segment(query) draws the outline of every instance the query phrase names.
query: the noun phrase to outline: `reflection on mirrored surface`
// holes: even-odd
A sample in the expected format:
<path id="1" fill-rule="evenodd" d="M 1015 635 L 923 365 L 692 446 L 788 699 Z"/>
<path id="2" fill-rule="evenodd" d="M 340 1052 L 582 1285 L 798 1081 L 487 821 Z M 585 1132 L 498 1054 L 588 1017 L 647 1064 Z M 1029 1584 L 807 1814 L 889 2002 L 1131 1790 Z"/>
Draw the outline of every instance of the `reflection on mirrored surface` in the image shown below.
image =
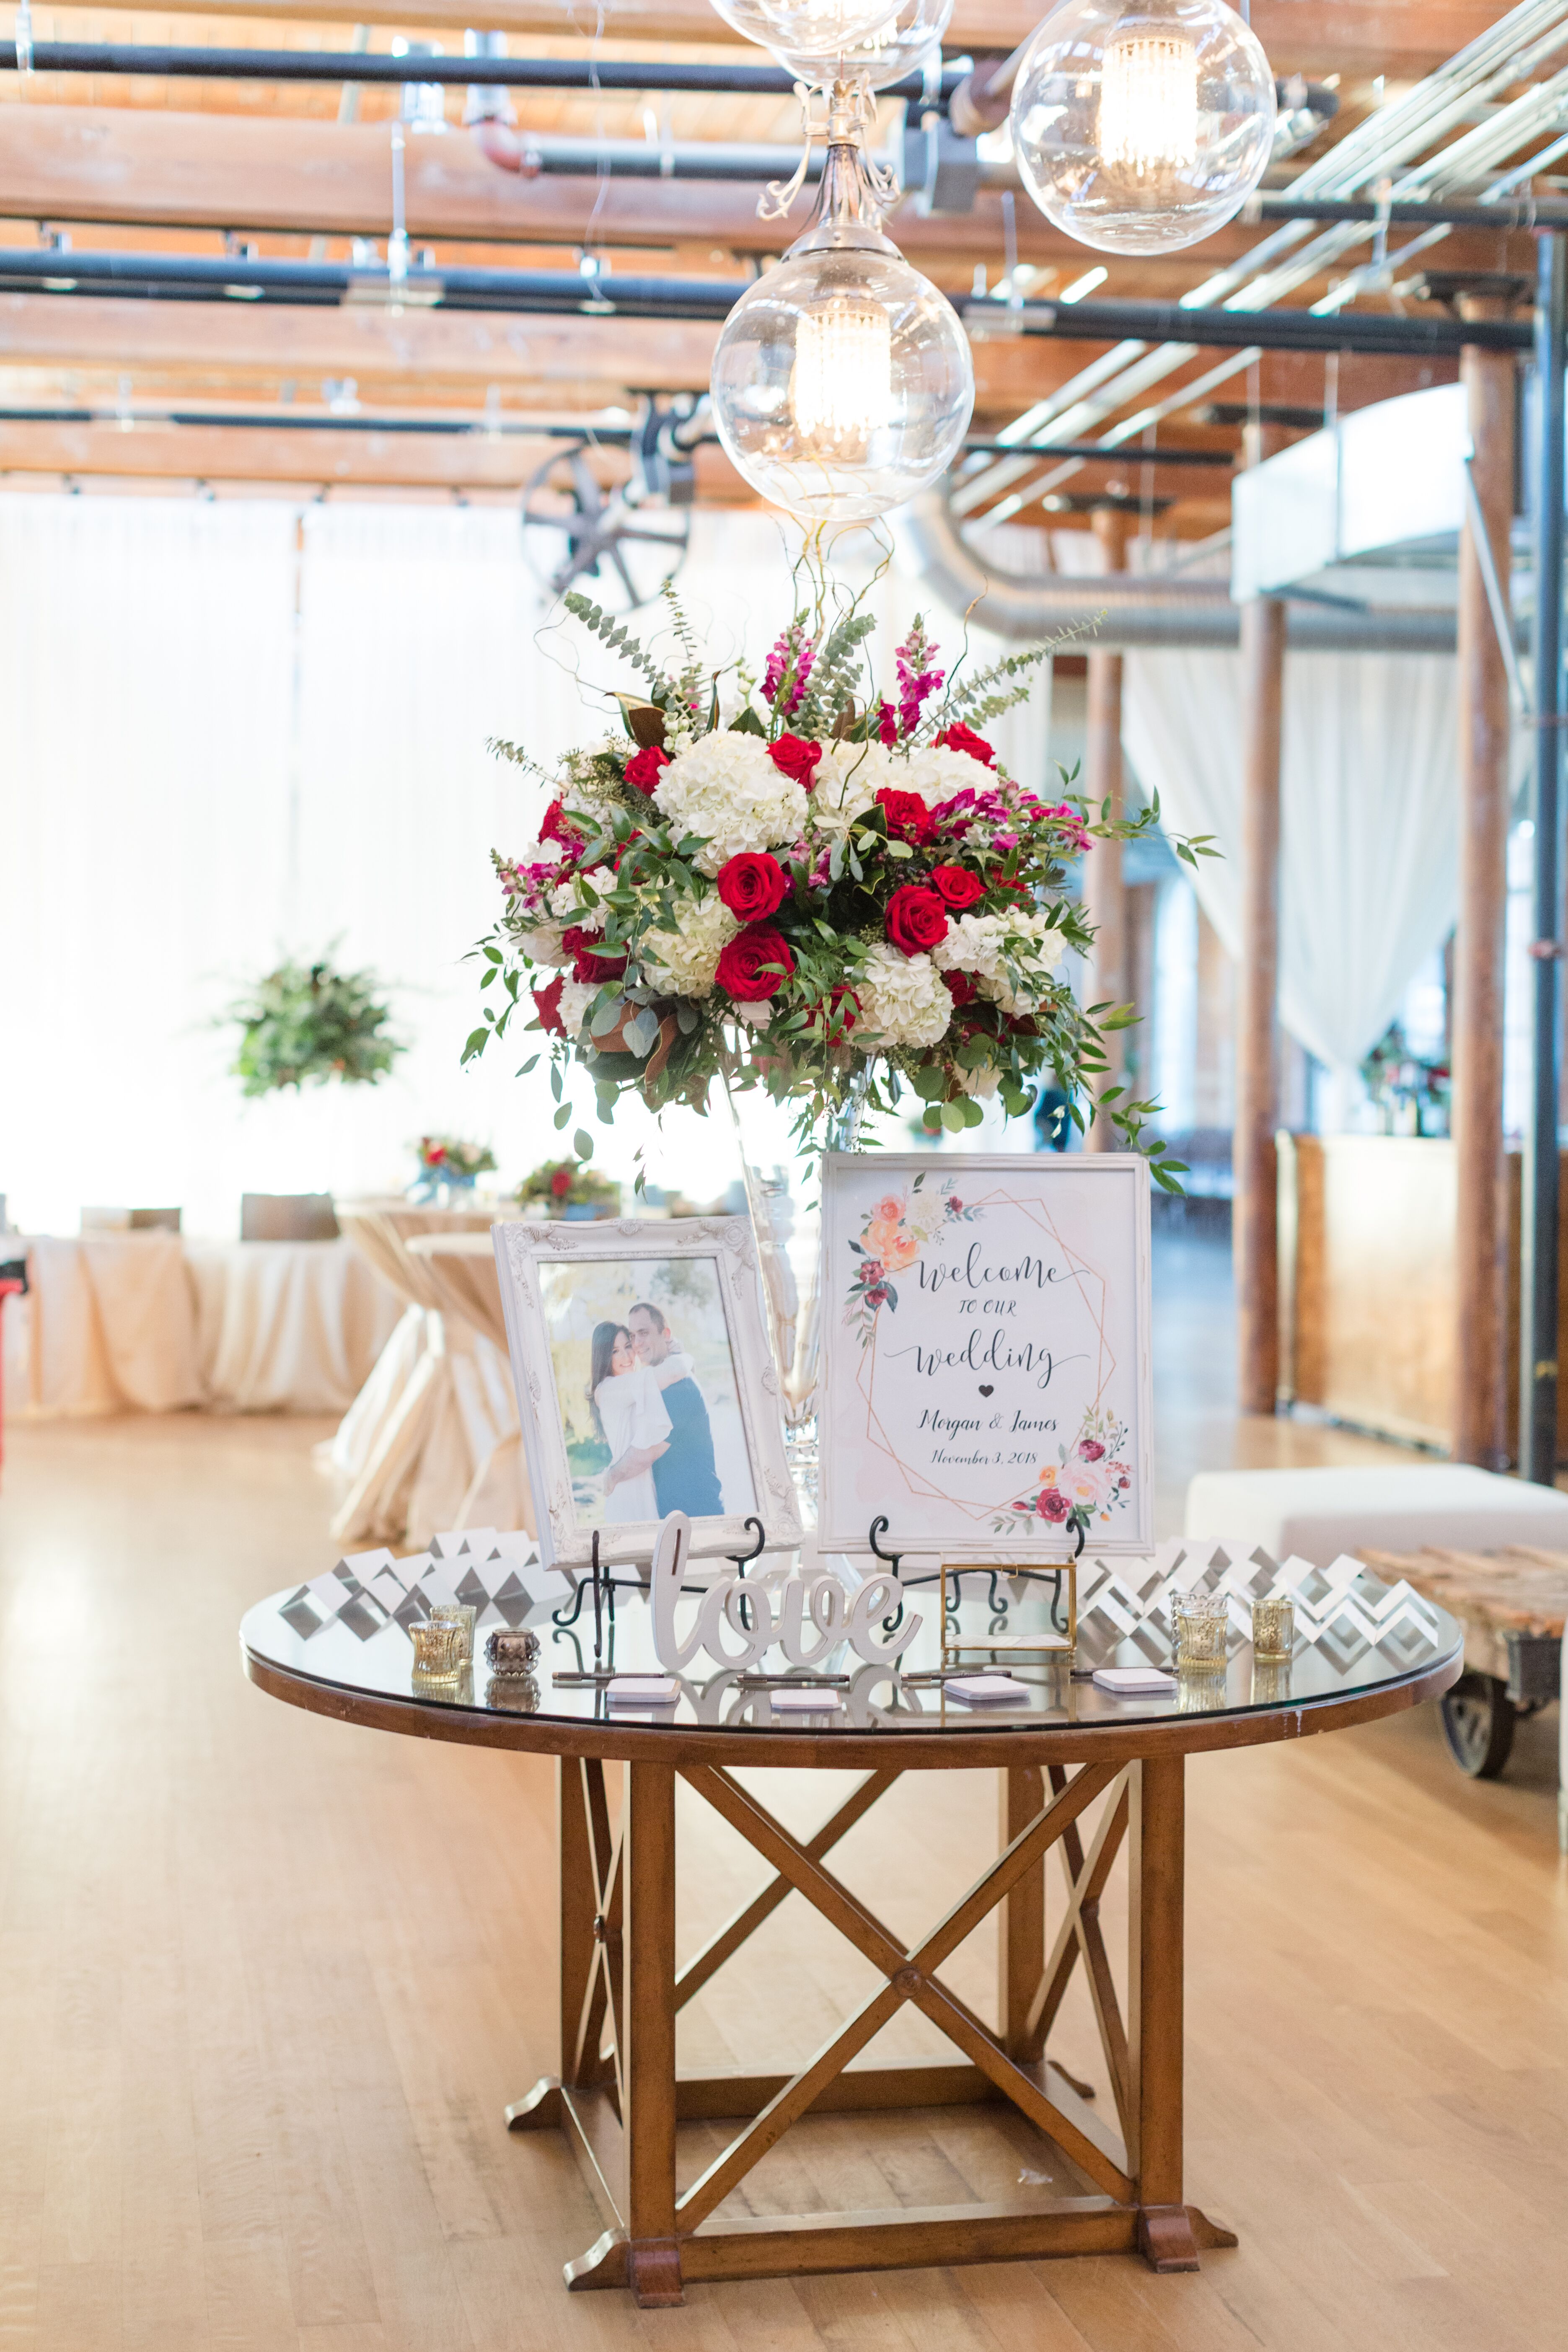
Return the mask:
<path id="1" fill-rule="evenodd" d="M 912 1588 L 904 1605 L 921 1622 L 897 1669 L 863 1662 L 846 1647 L 823 1661 L 816 1672 L 837 1676 L 838 1708 L 785 1717 L 751 1669 L 716 1667 L 708 1657 L 680 1678 L 676 1704 L 644 1717 L 651 1725 L 826 1739 L 847 1734 L 963 1733 L 1154 1723 L 1197 1712 L 1215 1716 L 1339 1699 L 1412 1678 L 1455 1656 L 1461 1638 L 1453 1621 L 1424 1601 L 1406 1606 L 1368 1575 L 1360 1580 L 1342 1608 L 1302 1621 L 1293 1664 L 1271 1668 L 1247 1647 L 1199 1677 L 1204 1690 L 1115 1696 L 1089 1679 L 1099 1665 L 1173 1667 L 1173 1615 L 1180 1595 L 1150 1574 L 1151 1562 L 1140 1585 L 1123 1567 L 1111 1602 L 1084 1614 L 1074 1660 L 1010 1656 L 1007 1667 L 1027 1696 L 1005 1707 L 964 1707 L 944 1697 L 938 1591 Z M 326 1685 L 437 1706 L 475 1707 L 472 1682 L 415 1680 L 415 1639 L 435 1629 L 374 1622 L 358 1606 L 316 1621 L 286 1591 L 250 1611 L 241 1638 L 258 1658 Z M 575 1724 L 628 1721 L 632 1710 L 612 1707 L 606 1681 L 595 1679 L 591 1631 L 555 1626 L 548 1604 L 527 1612 L 541 1652 L 531 1676 L 490 1675 L 477 1703 L 484 1710 Z M 605 1610 L 600 1665 L 605 1674 L 660 1673 L 645 1595 L 622 1589 Z M 997 1613 L 978 1579 L 959 1607 L 960 1633 L 989 1631 Z M 479 1612 L 480 1639 L 505 1627 L 493 1603 Z M 1029 1610 L 1047 1606 L 1025 1600 L 1013 1610 L 1017 1631 L 1029 1631 Z M 778 1677 L 788 1672 L 782 1655 L 769 1655 L 764 1671 Z"/>

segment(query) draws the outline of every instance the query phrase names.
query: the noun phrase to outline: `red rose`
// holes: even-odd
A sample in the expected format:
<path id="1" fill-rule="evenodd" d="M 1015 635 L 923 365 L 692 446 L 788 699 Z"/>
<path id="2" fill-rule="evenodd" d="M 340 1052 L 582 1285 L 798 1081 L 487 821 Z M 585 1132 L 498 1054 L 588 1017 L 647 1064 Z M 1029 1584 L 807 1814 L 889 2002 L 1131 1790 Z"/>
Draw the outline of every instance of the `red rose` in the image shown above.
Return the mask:
<path id="1" fill-rule="evenodd" d="M 546 984 L 531 992 L 542 1028 L 548 1034 L 563 1036 L 566 1033 L 560 1011 L 560 1003 L 563 984 L 563 975 L 559 974 Z"/>
<path id="2" fill-rule="evenodd" d="M 603 935 L 576 925 L 563 934 L 563 947 L 574 956 L 573 977 L 580 983 L 598 983 L 620 977 L 626 969 L 626 950 L 606 954 L 596 951 Z"/>
<path id="3" fill-rule="evenodd" d="M 1058 1523 L 1065 1521 L 1069 1514 L 1070 1507 L 1066 1497 L 1056 1488 L 1043 1490 L 1039 1497 L 1038 1510 L 1041 1517 Z"/>
<path id="4" fill-rule="evenodd" d="M 964 753 L 989 767 L 994 764 L 995 755 L 992 746 L 977 733 L 961 722 L 956 722 L 938 734 L 934 740 L 940 746 Z"/>
<path id="5" fill-rule="evenodd" d="M 795 969 L 792 954 L 783 934 L 769 925 L 756 925 L 742 931 L 726 945 L 720 957 L 715 976 L 718 986 L 738 1003 L 761 1002 L 772 997 Z"/>
<path id="6" fill-rule="evenodd" d="M 822 747 L 819 742 L 800 738 L 791 733 L 784 733 L 769 746 L 769 756 L 780 771 L 810 790 L 813 782 L 813 772 L 821 757 Z"/>
<path id="7" fill-rule="evenodd" d="M 549 805 L 540 827 L 540 843 L 553 841 L 569 850 L 581 847 L 581 835 L 564 820 L 562 800 L 558 798 Z"/>
<path id="8" fill-rule="evenodd" d="M 953 999 L 956 1007 L 964 1007 L 973 1001 L 977 992 L 976 982 L 970 974 L 958 971 L 949 970 L 942 973 L 944 982 Z"/>
<path id="9" fill-rule="evenodd" d="M 650 796 L 655 790 L 662 767 L 670 764 L 670 755 L 661 748 L 656 746 L 639 750 L 627 761 L 624 772 L 626 782 Z"/>
<path id="10" fill-rule="evenodd" d="M 1103 1444 L 1097 1441 L 1086 1439 L 1080 1442 L 1078 1452 L 1084 1461 L 1091 1463 L 1100 1460 L 1104 1454 Z"/>
<path id="11" fill-rule="evenodd" d="M 884 812 L 888 838 L 918 846 L 929 844 L 935 835 L 931 811 L 919 793 L 883 788 L 875 795 L 876 803 Z"/>
<path id="12" fill-rule="evenodd" d="M 853 1029 L 861 1008 L 859 997 L 846 983 L 834 985 L 828 999 L 819 999 L 807 1013 L 807 1026 L 814 1030 L 820 1021 L 824 1022 L 826 1040 L 830 1045 L 841 1042 Z"/>
<path id="13" fill-rule="evenodd" d="M 788 893 L 788 878 L 775 857 L 766 853 L 742 853 L 730 857 L 716 878 L 720 900 L 745 924 L 755 923 L 775 913 Z"/>
<path id="14" fill-rule="evenodd" d="M 445 1146 L 438 1143 L 434 1143 L 427 1146 L 426 1157 L 427 1164 L 437 1165 L 445 1161 L 447 1156 Z"/>
<path id="15" fill-rule="evenodd" d="M 550 1182 L 551 1192 L 557 1198 L 562 1198 L 570 1192 L 573 1180 L 571 1171 L 564 1167 L 559 1167 L 552 1172 Z"/>
<path id="16" fill-rule="evenodd" d="M 929 880 L 949 908 L 954 911 L 963 911 L 978 902 L 984 895 L 985 886 L 979 877 L 968 870 L 952 865 L 941 865 L 932 870 Z"/>
<path id="17" fill-rule="evenodd" d="M 868 1287 L 874 1286 L 881 1281 L 884 1274 L 884 1268 L 880 1261 L 868 1259 L 861 1270 L 862 1286 Z"/>
<path id="18" fill-rule="evenodd" d="M 903 885 L 892 894 L 885 916 L 886 936 L 906 957 L 930 950 L 946 936 L 949 926 L 942 902 L 935 891 L 918 885 Z"/>

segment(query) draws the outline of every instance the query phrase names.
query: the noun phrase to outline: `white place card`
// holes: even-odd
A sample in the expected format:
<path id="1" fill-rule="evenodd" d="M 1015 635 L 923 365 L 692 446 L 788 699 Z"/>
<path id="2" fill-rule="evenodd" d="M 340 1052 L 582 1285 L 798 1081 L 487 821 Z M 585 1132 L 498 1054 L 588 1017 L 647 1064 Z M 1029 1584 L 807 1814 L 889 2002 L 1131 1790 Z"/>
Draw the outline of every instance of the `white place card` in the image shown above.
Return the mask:
<path id="1" fill-rule="evenodd" d="M 842 1706 L 841 1696 L 836 1688 L 827 1687 L 816 1688 L 799 1685 L 773 1687 L 768 1694 L 773 1710 L 776 1713 L 833 1712 Z"/>
<path id="2" fill-rule="evenodd" d="M 627 1675 L 619 1677 L 608 1686 L 607 1696 L 611 1707 L 663 1706 L 673 1703 L 679 1696 L 679 1679 L 672 1675 Z"/>
<path id="3" fill-rule="evenodd" d="M 1027 1702 L 1031 1695 L 1029 1686 L 1011 1676 L 1001 1675 L 984 1675 L 965 1677 L 949 1677 L 942 1685 L 945 1696 L 969 1706 L 1012 1705 Z"/>
<path id="4" fill-rule="evenodd" d="M 1176 1686 L 1176 1678 L 1173 1674 L 1152 1667 L 1119 1668 L 1108 1667 L 1095 1670 L 1092 1680 L 1099 1686 L 1119 1696 L 1159 1695 L 1173 1692 Z"/>

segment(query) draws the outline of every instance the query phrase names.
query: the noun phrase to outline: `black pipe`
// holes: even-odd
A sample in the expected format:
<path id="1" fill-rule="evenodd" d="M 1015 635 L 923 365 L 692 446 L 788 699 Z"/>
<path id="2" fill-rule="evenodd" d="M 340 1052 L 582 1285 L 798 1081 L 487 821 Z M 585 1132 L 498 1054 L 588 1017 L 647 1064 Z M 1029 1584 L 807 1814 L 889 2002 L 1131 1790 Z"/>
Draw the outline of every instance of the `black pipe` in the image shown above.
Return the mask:
<path id="1" fill-rule="evenodd" d="M 1535 230 L 1568 226 L 1568 204 L 1560 199 L 1513 198 L 1508 201 L 1431 202 L 1398 199 L 1384 208 L 1367 199 L 1298 199 L 1286 193 L 1262 192 L 1250 200 L 1240 216 L 1243 223 L 1296 220 L 1326 224 L 1376 224 L 1386 219 L 1394 226 L 1441 226 L 1499 230 Z"/>
<path id="2" fill-rule="evenodd" d="M 1559 1314 L 1559 1149 L 1562 973 L 1563 948 L 1562 761 L 1563 628 L 1564 370 L 1568 362 L 1568 256 L 1562 236 L 1551 233 L 1540 240 L 1535 323 L 1538 446 L 1535 524 L 1534 855 L 1531 1086 L 1522 1164 L 1520 1401 L 1521 1468 L 1524 1478 L 1549 1487 L 1554 1484 L 1557 1448 Z"/>
<path id="3" fill-rule="evenodd" d="M 990 439 L 968 438 L 963 445 L 964 454 L 1047 459 L 1111 460 L 1130 467 L 1146 465 L 1231 468 L 1235 462 L 1233 453 L 1225 450 L 1176 447 L 1143 448 L 1141 444 L 1128 443 L 1110 448 L 1090 443 L 1043 444 Z"/>
<path id="4" fill-rule="evenodd" d="M 85 252 L 0 247 L 0 289 L 198 299 L 272 299 L 293 303 L 402 300 L 406 306 L 722 320 L 752 281 L 487 268 L 414 269 L 395 283 L 384 269 L 360 269 L 345 264 L 113 251 Z M 1367 352 L 1422 359 L 1456 356 L 1467 344 L 1502 350 L 1528 349 L 1532 340 L 1529 323 L 1510 320 L 1408 319 L 1350 312 L 1323 316 L 1301 310 L 1187 309 L 1171 303 L 1083 301 L 1076 304 L 1028 303 L 1005 313 L 1026 334 L 1091 341 L 1184 342 L 1204 347 Z M 986 298 L 960 297 L 953 303 L 961 317 L 994 324 L 1004 307 Z"/>
<path id="5" fill-rule="evenodd" d="M 788 96 L 797 78 L 778 66 L 679 64 L 579 58 L 507 58 L 337 52 L 37 41 L 30 49 L 34 72 L 318 83 L 482 85 L 592 92 L 679 91 Z M 917 71 L 889 86 L 884 96 L 917 100 L 927 98 L 926 78 Z M 938 94 L 943 103 L 971 68 L 967 59 L 942 66 Z M 0 43 L 0 71 L 18 69 L 15 40 Z"/>

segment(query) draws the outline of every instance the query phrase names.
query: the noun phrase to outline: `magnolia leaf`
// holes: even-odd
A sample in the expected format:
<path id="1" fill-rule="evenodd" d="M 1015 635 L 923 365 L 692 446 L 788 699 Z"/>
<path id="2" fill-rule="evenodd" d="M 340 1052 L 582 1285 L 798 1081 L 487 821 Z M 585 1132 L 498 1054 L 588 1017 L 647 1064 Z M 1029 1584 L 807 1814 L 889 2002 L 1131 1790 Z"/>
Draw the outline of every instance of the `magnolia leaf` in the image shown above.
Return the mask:
<path id="1" fill-rule="evenodd" d="M 580 1128 L 574 1133 L 573 1139 L 574 1149 L 579 1160 L 584 1161 L 591 1159 L 595 1147 L 595 1139 L 587 1129 Z"/>

